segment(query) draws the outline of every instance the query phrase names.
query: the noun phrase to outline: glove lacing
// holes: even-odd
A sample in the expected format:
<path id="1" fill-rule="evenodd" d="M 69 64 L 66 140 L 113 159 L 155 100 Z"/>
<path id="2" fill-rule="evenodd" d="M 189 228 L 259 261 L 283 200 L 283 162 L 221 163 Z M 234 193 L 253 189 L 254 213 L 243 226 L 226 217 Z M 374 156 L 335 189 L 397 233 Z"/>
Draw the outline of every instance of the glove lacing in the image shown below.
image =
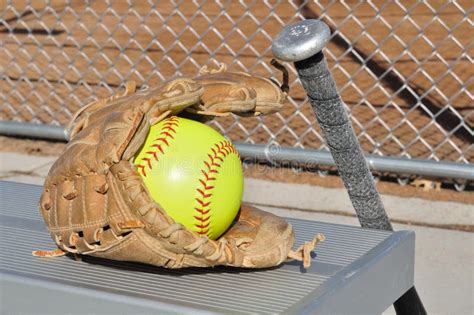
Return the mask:
<path id="1" fill-rule="evenodd" d="M 295 260 L 302 261 L 303 261 L 303 264 L 304 268 L 309 268 L 309 267 L 311 263 L 311 251 L 315 248 L 318 243 L 325 240 L 325 236 L 322 234 L 317 234 L 311 241 L 307 241 L 297 249 L 295 251 L 291 250 L 289 252 L 287 261 Z"/>

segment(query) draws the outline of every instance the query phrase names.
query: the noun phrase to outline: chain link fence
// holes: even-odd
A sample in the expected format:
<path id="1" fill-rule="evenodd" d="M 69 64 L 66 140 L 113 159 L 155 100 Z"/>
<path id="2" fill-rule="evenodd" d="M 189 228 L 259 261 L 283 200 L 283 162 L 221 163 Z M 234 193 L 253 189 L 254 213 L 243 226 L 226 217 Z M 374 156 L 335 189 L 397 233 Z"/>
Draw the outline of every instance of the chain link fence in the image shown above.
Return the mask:
<path id="1" fill-rule="evenodd" d="M 474 119 L 472 54 L 473 50 L 472 28 L 473 1 L 262 1 L 59 1 L 19 1 L 0 1 L 0 52 L 1 104 L 0 120 L 10 120 L 48 125 L 65 125 L 76 110 L 90 101 L 113 94 L 126 80 L 135 80 L 140 85 L 152 85 L 175 76 L 194 76 L 203 65 L 216 66 L 217 62 L 225 62 L 232 70 L 240 70 L 278 79 L 280 74 L 270 66 L 272 40 L 284 25 L 308 18 L 322 19 L 332 28 L 333 36 L 325 52 L 342 97 L 349 109 L 354 127 L 365 152 L 377 155 L 472 163 L 474 155 Z M 251 118 L 225 117 L 213 122 L 217 128 L 234 140 L 254 144 L 273 143 L 288 147 L 325 149 L 324 141 L 303 90 L 291 65 L 287 65 L 290 70 L 290 96 L 284 110 L 274 116 Z"/>

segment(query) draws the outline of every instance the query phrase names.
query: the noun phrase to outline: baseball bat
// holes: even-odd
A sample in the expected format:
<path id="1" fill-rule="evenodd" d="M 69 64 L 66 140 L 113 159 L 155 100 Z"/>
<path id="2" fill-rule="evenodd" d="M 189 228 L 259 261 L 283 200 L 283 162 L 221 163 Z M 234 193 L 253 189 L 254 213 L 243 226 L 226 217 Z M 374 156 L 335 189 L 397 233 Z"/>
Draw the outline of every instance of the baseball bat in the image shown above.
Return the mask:
<path id="1" fill-rule="evenodd" d="M 293 62 L 297 71 L 302 84 L 309 98 L 312 107 L 339 172 L 362 227 L 393 231 L 392 226 L 383 205 L 372 175 L 367 164 L 347 113 L 329 69 L 322 50 L 331 37 L 330 29 L 324 22 L 317 20 L 305 20 L 298 23 L 286 26 L 277 36 L 272 43 L 272 50 L 275 57 L 280 60 Z M 394 303 L 397 314 L 427 314 L 414 286 Z"/>

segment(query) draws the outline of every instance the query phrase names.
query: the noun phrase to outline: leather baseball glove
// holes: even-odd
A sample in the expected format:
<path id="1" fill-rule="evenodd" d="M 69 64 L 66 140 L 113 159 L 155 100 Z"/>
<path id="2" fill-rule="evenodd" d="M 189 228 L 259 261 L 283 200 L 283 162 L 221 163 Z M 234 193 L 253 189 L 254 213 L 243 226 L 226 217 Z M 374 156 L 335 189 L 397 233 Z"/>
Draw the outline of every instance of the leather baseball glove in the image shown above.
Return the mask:
<path id="1" fill-rule="evenodd" d="M 133 164 L 133 157 L 144 141 L 151 125 L 171 115 L 190 115 L 195 118 L 234 114 L 243 115 L 255 115 L 271 113 L 280 110 L 287 94 L 273 81 L 244 73 L 229 72 L 223 67 L 217 71 L 203 70 L 196 79 L 181 78 L 164 83 L 153 89 L 135 91 L 135 83 L 128 83 L 124 93 L 91 103 L 76 113 L 69 126 L 70 141 L 65 150 L 52 167 L 45 182 L 39 208 L 52 237 L 59 249 L 51 251 L 35 251 L 32 255 L 45 257 L 58 256 L 71 253 L 88 255 L 116 260 L 132 261 L 170 268 L 223 265 L 239 267 L 260 268 L 278 265 L 289 259 L 303 260 L 305 268 L 310 265 L 310 252 L 324 236 L 320 235 L 293 251 L 294 235 L 291 225 L 281 218 L 248 205 L 243 204 L 235 222 L 224 235 L 215 241 L 190 230 L 173 221 L 162 207 L 153 200 Z"/>

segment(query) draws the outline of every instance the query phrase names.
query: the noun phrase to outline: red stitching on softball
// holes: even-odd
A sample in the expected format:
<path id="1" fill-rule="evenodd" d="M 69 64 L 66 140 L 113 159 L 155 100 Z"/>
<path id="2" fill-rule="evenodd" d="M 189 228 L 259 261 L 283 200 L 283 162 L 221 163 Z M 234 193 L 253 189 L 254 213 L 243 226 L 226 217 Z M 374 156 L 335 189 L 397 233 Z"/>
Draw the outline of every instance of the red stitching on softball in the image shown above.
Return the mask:
<path id="1" fill-rule="evenodd" d="M 195 198 L 195 199 L 202 207 L 206 207 L 210 205 L 210 202 L 205 202 L 201 199 L 199 198 Z"/>
<path id="2" fill-rule="evenodd" d="M 201 170 L 202 174 L 205 176 L 205 180 L 207 181 L 211 181 L 216 179 L 216 178 L 208 176 L 210 175 L 208 174 L 203 170 Z"/>
<path id="3" fill-rule="evenodd" d="M 176 129 L 174 128 L 179 126 L 179 119 L 174 116 L 166 119 L 163 124 L 160 130 L 161 137 L 155 139 L 153 144 L 149 147 L 156 149 L 154 150 L 147 151 L 145 156 L 141 160 L 137 167 L 141 173 L 145 178 L 147 175 L 147 169 L 152 170 L 152 158 L 154 161 L 158 161 L 158 153 L 164 154 L 163 145 L 169 146 L 169 139 L 174 139 L 173 134 L 176 134 Z"/>
<path id="4" fill-rule="evenodd" d="M 202 190 L 198 188 L 197 191 L 201 194 L 202 198 L 208 198 L 212 196 L 212 194 L 210 194 L 206 193 L 206 190 Z"/>
<path id="5" fill-rule="evenodd" d="M 143 176 L 146 177 L 146 173 L 145 166 L 143 165 L 137 165 L 137 166 L 140 170 Z"/>
<path id="6" fill-rule="evenodd" d="M 154 144 L 150 146 L 157 149 L 163 154 L 164 152 L 162 148 L 161 145 L 157 144 Z"/>
<path id="7" fill-rule="evenodd" d="M 199 178 L 199 182 L 200 182 L 204 189 L 212 189 L 215 187 L 213 186 L 207 186 L 206 182 L 204 180 L 200 179 Z"/>
<path id="8" fill-rule="evenodd" d="M 225 140 L 214 145 L 211 149 L 212 153 L 207 153 L 208 159 L 203 161 L 204 167 L 201 171 L 203 178 L 199 179 L 199 181 L 202 187 L 196 188 L 196 190 L 200 196 L 194 199 L 199 203 L 200 207 L 196 207 L 194 208 L 199 214 L 193 217 L 198 221 L 194 226 L 198 229 L 197 233 L 203 235 L 207 235 L 209 231 L 210 221 L 212 214 L 206 216 L 211 210 L 211 202 L 208 198 L 213 197 L 211 192 L 214 187 L 208 183 L 217 179 L 210 174 L 217 174 L 221 164 L 216 162 L 217 160 L 222 163 L 227 156 L 232 153 L 239 155 L 238 154 L 233 145 L 229 141 Z"/>
<path id="9" fill-rule="evenodd" d="M 174 139 L 173 135 L 172 135 L 167 131 L 163 131 L 159 133 L 161 134 L 159 135 L 166 135 L 164 136 L 169 137 L 173 139 Z M 170 129 L 170 131 L 172 130 L 174 129 Z"/>
<path id="10" fill-rule="evenodd" d="M 169 143 L 166 137 L 161 137 L 154 140 L 156 141 L 160 141 L 164 142 L 168 147 L 169 145 Z"/>
<path id="11" fill-rule="evenodd" d="M 210 212 L 211 209 L 206 210 L 199 208 L 195 207 L 194 209 L 203 215 L 205 215 Z"/>
<path id="12" fill-rule="evenodd" d="M 202 214 L 208 214 L 211 209 L 206 209 L 208 210 L 196 207 L 193 209 Z"/>
<path id="13" fill-rule="evenodd" d="M 145 152 L 149 155 L 152 155 L 155 160 L 158 161 L 157 152 L 153 151 L 152 151 Z"/>
<path id="14" fill-rule="evenodd" d="M 149 169 L 152 169 L 151 160 L 152 159 L 148 158 L 144 157 L 142 160 L 147 162 L 147 165 Z"/>
<path id="15" fill-rule="evenodd" d="M 210 217 L 211 216 L 206 217 L 194 216 L 194 218 L 202 223 L 208 221 Z M 207 224 L 211 224 L 209 223 L 211 222 L 207 223 Z"/>

